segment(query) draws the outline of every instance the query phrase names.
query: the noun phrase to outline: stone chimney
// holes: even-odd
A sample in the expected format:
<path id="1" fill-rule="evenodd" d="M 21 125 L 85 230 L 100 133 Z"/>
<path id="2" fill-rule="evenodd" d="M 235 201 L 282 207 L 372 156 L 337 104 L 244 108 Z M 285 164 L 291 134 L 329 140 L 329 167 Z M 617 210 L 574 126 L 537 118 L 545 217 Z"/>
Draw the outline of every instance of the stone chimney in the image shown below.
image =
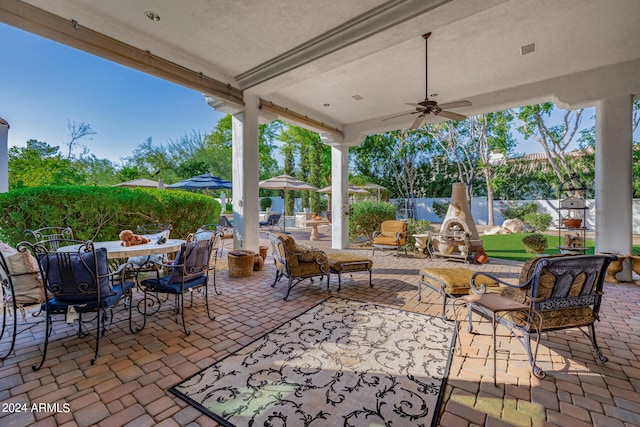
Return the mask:
<path id="1" fill-rule="evenodd" d="M 463 183 L 454 183 L 452 187 L 452 194 L 449 207 L 441 227 L 441 233 L 454 236 L 466 235 L 470 238 L 471 247 L 470 251 L 480 248 L 482 248 L 482 242 L 479 238 L 479 235 L 474 220 L 472 216 L 467 197 L 467 186 Z"/>

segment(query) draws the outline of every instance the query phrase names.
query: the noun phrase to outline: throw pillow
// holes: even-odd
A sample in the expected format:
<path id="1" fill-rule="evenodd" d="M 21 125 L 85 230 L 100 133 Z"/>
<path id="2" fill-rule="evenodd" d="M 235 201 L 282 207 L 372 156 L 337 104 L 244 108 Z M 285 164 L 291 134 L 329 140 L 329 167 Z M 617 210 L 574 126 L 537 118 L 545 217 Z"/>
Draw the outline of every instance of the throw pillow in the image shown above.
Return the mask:
<path id="1" fill-rule="evenodd" d="M 73 283 L 65 283 L 63 275 L 60 269 L 59 260 L 60 254 L 52 253 L 40 256 L 40 261 L 43 270 L 47 276 L 47 289 L 54 294 L 57 300 L 64 302 L 86 302 L 96 300 L 95 285 L 93 274 L 98 273 L 98 287 L 100 294 L 100 298 L 104 299 L 115 294 L 109 276 L 109 268 L 106 248 L 97 248 L 96 251 L 97 266 L 94 260 L 93 253 L 70 253 L 70 258 L 73 275 Z M 84 285 L 85 286 L 89 285 L 88 292 L 80 292 L 79 288 Z"/>
<path id="2" fill-rule="evenodd" d="M 6 262 L 8 271 L 4 272 L 4 268 L 0 268 L 0 279 L 4 280 L 8 279 L 7 274 L 11 276 L 14 289 L 13 295 L 6 295 L 7 301 L 11 301 L 9 300 L 14 297 L 17 305 L 28 305 L 44 302 L 44 292 L 37 263 L 34 257 L 28 251 L 20 252 L 5 243 L 0 242 L 0 251 Z M 8 288 L 6 292 L 11 292 Z"/>
<path id="3" fill-rule="evenodd" d="M 199 251 L 200 242 L 196 241 L 194 242 L 184 243 L 182 244 L 175 262 L 176 267 L 173 268 L 173 271 L 169 279 L 169 283 L 182 283 L 183 273 L 186 269 L 187 274 L 191 274 L 195 270 L 202 268 L 202 263 L 208 263 L 210 253 L 211 245 L 207 244 Z M 204 275 L 206 271 L 202 270 L 195 275 L 188 277 L 187 280 L 191 280 Z"/>

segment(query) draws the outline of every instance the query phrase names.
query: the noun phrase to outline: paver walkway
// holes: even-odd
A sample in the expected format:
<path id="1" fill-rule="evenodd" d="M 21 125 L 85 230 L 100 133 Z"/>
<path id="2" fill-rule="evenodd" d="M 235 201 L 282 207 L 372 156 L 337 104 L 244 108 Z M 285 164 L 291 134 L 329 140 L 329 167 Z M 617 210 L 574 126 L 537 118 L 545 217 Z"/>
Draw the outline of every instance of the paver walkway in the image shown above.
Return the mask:
<path id="1" fill-rule="evenodd" d="M 325 286 L 305 281 L 293 288 L 288 301 L 281 300 L 286 290 L 285 280 L 271 289 L 274 273 L 273 261 L 269 257 L 263 270 L 248 278 L 229 278 L 225 270 L 218 272 L 218 288 L 223 294 L 210 297 L 216 320 L 207 319 L 201 295 L 196 295 L 194 306 L 186 312 L 192 335 L 185 336 L 166 304 L 162 311 L 150 318 L 145 329 L 138 334 L 130 334 L 121 312 L 101 342 L 100 355 L 94 366 L 90 365 L 94 340 L 90 337 L 77 338 L 74 326 L 56 322 L 47 360 L 41 370 L 33 372 L 30 365 L 40 358 L 43 339 L 42 325 L 20 337 L 15 354 L 0 364 L 0 426 L 122 426 L 213 426 L 218 424 L 166 391 L 169 387 L 236 350 L 326 298 Z M 489 324 L 474 317 L 477 334 L 471 334 L 461 327 L 462 350 L 453 359 L 439 421 L 441 426 L 632 426 L 640 424 L 640 287 L 636 285 L 606 283 L 600 322 L 596 324 L 601 347 L 609 362 L 601 363 L 591 350 L 588 339 L 577 330 L 545 334 L 541 341 L 538 362 L 548 375 L 541 381 L 532 376 L 522 347 L 499 327 L 498 386 L 493 387 Z M 439 315 L 440 301 L 433 292 L 425 292 L 421 303 L 416 301 L 418 270 L 425 266 L 465 267 L 459 263 L 421 258 L 414 255 L 395 257 L 393 252 L 377 252 L 374 258 L 373 289 L 368 288 L 368 274 L 344 275 L 340 296 L 361 301 L 370 301 L 407 310 Z M 493 260 L 488 264 L 466 266 L 473 269 L 488 271 L 515 280 L 522 264 Z M 305 242 L 309 232 L 293 232 L 297 240 L 325 248 L 331 245 L 324 228 L 322 241 Z M 31 403 L 60 403 L 57 409 L 31 411 Z M 332 280 L 332 293 L 336 295 L 337 281 L 336 276 Z"/>

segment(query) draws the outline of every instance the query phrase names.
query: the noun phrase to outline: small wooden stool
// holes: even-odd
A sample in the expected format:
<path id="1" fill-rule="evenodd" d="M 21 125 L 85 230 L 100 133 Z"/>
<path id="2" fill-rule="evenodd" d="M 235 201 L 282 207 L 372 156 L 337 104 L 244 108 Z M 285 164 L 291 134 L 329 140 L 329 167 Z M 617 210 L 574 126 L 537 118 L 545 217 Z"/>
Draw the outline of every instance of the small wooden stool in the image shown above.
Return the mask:
<path id="1" fill-rule="evenodd" d="M 370 287 L 373 287 L 372 282 L 372 271 L 371 273 L 373 262 L 369 259 L 356 254 L 344 253 L 327 253 L 328 260 L 330 269 L 330 273 L 338 274 L 338 283 L 339 281 L 338 292 L 341 288 L 341 274 L 348 271 L 349 273 L 361 271 L 369 271 L 369 283 Z M 327 287 L 330 285 L 327 282 Z"/>
<path id="2" fill-rule="evenodd" d="M 467 295 L 470 291 L 470 281 L 474 271 L 464 268 L 424 268 L 420 270 L 420 279 L 418 283 L 418 289 L 417 300 L 421 301 L 421 289 L 423 285 L 441 294 L 443 298 L 442 309 L 442 319 L 446 320 L 445 313 L 447 298 L 455 298 L 456 296 Z M 477 276 L 477 284 L 488 286 L 498 286 L 497 282 L 485 276 Z"/>

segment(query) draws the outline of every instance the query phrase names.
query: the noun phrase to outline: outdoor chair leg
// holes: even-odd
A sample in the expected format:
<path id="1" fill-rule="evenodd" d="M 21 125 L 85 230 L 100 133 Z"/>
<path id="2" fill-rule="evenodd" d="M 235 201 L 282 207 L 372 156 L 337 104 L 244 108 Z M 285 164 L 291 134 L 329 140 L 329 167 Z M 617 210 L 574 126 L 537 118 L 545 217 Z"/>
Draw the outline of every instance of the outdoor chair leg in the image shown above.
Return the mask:
<path id="1" fill-rule="evenodd" d="M 5 360 L 12 352 L 15 345 L 17 330 L 17 320 L 18 322 L 17 313 L 17 308 L 14 299 L 13 310 L 13 325 L 12 338 L 9 350 L 4 356 L 0 356 L 0 360 Z M 2 325 L 2 329 L 0 333 L 0 341 L 4 335 L 5 329 L 6 331 L 7 308 L 4 304 L 3 306 Z"/>
<path id="2" fill-rule="evenodd" d="M 589 336 L 595 351 L 598 357 L 601 361 L 606 362 L 608 361 L 608 358 L 603 354 L 598 345 L 596 339 L 595 326 L 592 322 L 589 326 L 590 333 Z"/>

